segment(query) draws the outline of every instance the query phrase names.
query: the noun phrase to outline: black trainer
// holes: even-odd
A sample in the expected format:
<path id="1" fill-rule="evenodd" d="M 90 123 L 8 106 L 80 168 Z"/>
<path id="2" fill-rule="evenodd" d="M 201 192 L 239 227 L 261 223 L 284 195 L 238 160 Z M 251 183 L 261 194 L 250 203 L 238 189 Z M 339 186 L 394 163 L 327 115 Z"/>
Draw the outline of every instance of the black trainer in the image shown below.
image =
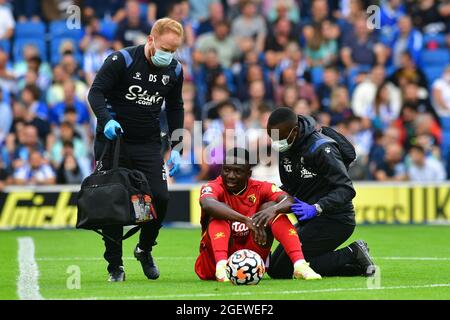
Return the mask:
<path id="1" fill-rule="evenodd" d="M 121 282 L 125 281 L 125 276 L 124 267 L 122 266 L 112 268 L 109 272 L 109 276 L 108 281 L 111 282 Z"/>
<path id="2" fill-rule="evenodd" d="M 142 268 L 142 269 L 144 273 L 148 279 L 155 280 L 159 278 L 160 273 L 158 268 L 154 261 L 150 251 L 144 251 L 140 249 L 137 245 L 134 251 L 134 255 L 138 261 L 140 261 Z"/>
<path id="3" fill-rule="evenodd" d="M 362 240 L 358 240 L 349 245 L 349 246 L 353 251 L 355 255 L 356 262 L 362 267 L 363 271 L 363 275 L 368 277 L 374 275 L 376 271 L 376 267 L 369 253 L 369 249 L 367 245 L 367 243 Z"/>

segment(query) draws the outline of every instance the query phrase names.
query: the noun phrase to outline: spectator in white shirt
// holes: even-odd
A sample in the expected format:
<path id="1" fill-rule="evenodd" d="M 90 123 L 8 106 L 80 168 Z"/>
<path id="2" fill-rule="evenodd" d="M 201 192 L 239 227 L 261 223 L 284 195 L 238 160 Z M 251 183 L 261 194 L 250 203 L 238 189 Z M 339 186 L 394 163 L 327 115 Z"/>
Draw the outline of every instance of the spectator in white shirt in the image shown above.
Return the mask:
<path id="1" fill-rule="evenodd" d="M 15 170 L 14 175 L 14 183 L 17 185 L 51 185 L 56 183 L 56 177 L 54 172 L 50 165 L 46 163 L 39 151 L 33 150 L 29 156 L 29 161 L 20 167 Z"/>
<path id="2" fill-rule="evenodd" d="M 11 39 L 12 36 L 14 32 L 15 22 L 12 12 L 11 8 L 7 5 L 7 1 L 5 0 L 0 0 L 0 40 L 7 39 Z"/>
<path id="3" fill-rule="evenodd" d="M 426 157 L 424 148 L 418 145 L 413 145 L 410 149 L 409 154 L 411 161 L 410 165 L 407 172 L 410 181 L 418 181 L 435 182 L 444 181 L 446 176 L 445 170 L 441 162 L 432 157 Z"/>
<path id="4" fill-rule="evenodd" d="M 436 112 L 441 116 L 450 116 L 450 65 L 445 68 L 442 77 L 438 79 L 434 82 L 432 86 L 433 104 Z"/>

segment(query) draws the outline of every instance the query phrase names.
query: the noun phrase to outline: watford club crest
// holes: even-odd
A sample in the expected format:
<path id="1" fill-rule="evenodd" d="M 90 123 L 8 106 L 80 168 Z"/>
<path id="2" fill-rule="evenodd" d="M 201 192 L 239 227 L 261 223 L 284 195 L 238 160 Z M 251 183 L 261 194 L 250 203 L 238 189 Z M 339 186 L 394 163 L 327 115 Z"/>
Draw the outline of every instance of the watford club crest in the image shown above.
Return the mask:
<path id="1" fill-rule="evenodd" d="M 248 198 L 249 201 L 253 204 L 257 203 L 256 202 L 256 198 L 255 194 L 251 194 Z"/>

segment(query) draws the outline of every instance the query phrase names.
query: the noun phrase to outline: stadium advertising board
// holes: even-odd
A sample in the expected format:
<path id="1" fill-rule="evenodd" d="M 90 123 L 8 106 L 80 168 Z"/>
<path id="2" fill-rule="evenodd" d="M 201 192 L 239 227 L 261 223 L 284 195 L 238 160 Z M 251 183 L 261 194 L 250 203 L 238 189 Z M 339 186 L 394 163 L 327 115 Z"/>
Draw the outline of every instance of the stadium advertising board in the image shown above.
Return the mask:
<path id="1" fill-rule="evenodd" d="M 450 184 L 425 184 L 421 185 L 360 183 L 355 185 L 358 194 L 354 200 L 356 212 L 357 223 L 398 223 L 402 224 L 415 223 L 425 223 L 450 222 Z M 23 228 L 67 228 L 74 227 L 76 222 L 76 202 L 78 187 L 74 186 L 64 187 L 40 187 L 27 189 L 14 187 L 5 189 L 0 195 L 0 229 Z M 177 201 L 170 201 L 166 222 L 189 222 L 194 225 L 198 225 L 200 220 L 200 209 L 198 204 L 199 190 L 200 185 L 191 185 L 189 186 L 179 186 L 170 189 L 170 197 Z"/>

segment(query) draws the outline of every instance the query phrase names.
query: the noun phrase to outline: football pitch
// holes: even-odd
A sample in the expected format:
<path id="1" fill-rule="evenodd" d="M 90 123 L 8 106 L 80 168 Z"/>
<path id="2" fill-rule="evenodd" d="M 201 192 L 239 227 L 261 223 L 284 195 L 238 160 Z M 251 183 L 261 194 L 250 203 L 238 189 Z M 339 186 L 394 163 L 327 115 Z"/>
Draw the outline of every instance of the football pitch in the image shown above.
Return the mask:
<path id="1" fill-rule="evenodd" d="M 122 283 L 107 283 L 106 263 L 102 260 L 103 244 L 101 238 L 94 232 L 75 230 L 0 231 L 0 264 L 2 268 L 0 279 L 0 299 L 18 299 L 22 298 L 43 299 L 181 299 L 186 300 L 207 299 L 232 300 L 255 299 L 267 300 L 274 299 L 344 299 L 450 299 L 450 226 L 375 225 L 371 226 L 359 226 L 346 244 L 358 239 L 366 239 L 379 270 L 375 278 L 351 277 L 331 277 L 318 281 L 284 280 L 272 280 L 266 274 L 258 286 L 234 286 L 228 283 L 199 281 L 193 269 L 198 250 L 200 235 L 200 229 L 185 229 L 163 228 L 158 239 L 159 244 L 154 250 L 154 256 L 161 270 L 161 277 L 155 281 L 147 280 L 143 274 L 139 262 L 134 259 L 132 253 L 137 241 L 137 234 L 124 242 L 124 257 L 126 281 Z"/>

